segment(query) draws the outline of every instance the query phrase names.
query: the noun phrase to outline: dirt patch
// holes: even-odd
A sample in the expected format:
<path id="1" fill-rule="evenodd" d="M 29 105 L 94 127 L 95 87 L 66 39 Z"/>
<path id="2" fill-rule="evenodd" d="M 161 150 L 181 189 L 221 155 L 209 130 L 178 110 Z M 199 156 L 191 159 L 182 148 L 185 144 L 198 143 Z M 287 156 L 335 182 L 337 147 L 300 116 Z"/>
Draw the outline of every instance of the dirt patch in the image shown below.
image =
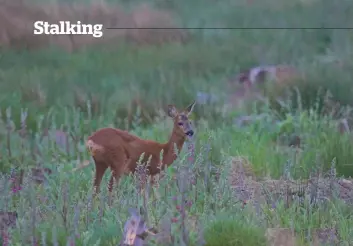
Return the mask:
<path id="1" fill-rule="evenodd" d="M 337 234 L 337 230 L 334 228 L 323 228 L 319 229 L 314 229 L 312 234 L 313 240 L 313 246 L 328 245 L 338 245 L 339 241 L 338 235 Z"/>
<path id="2" fill-rule="evenodd" d="M 259 203 L 263 205 L 267 205 L 275 208 L 279 202 L 283 201 L 286 208 L 290 207 L 294 203 L 301 203 L 306 199 L 313 204 L 323 203 L 333 199 L 339 199 L 349 206 L 353 205 L 353 182 L 351 179 L 347 179 L 332 177 L 326 177 L 322 175 L 317 176 L 313 175 L 310 179 L 304 180 L 295 180 L 287 179 L 283 177 L 280 180 L 268 179 L 259 180 L 254 174 L 252 170 L 252 165 L 245 157 L 232 157 L 231 169 L 229 175 L 229 181 L 235 195 L 239 200 L 254 203 Z"/>
<path id="3" fill-rule="evenodd" d="M 266 234 L 269 246 L 297 246 L 302 245 L 297 240 L 300 236 L 291 229 L 289 228 L 268 228 Z M 312 229 L 311 236 L 312 240 L 310 245 L 316 246 L 323 245 L 337 245 L 339 241 L 336 229 L 332 228 L 319 228 L 317 229 Z M 304 234 L 308 235 L 308 231 L 303 231 Z"/>
<path id="4" fill-rule="evenodd" d="M 270 246 L 295 246 L 297 245 L 295 236 L 293 231 L 287 228 L 271 228 L 267 229 L 266 235 L 268 242 Z"/>
<path id="5" fill-rule="evenodd" d="M 89 45 L 100 44 L 116 44 L 120 41 L 126 41 L 141 44 L 160 44 L 168 42 L 184 42 L 189 38 L 185 31 L 178 29 L 126 29 L 104 30 L 104 34 L 102 38 L 95 38 L 91 35 L 33 35 L 34 30 L 33 23 L 39 20 L 46 21 L 52 24 L 57 24 L 61 21 L 69 21 L 75 24 L 78 20 L 85 24 L 103 24 L 103 28 L 109 27 L 122 28 L 146 28 L 150 27 L 165 28 L 177 28 L 172 14 L 165 11 L 152 9 L 146 5 L 142 5 L 137 7 L 131 11 L 126 10 L 120 6 L 102 3 L 82 4 L 40 4 L 42 5 L 28 4 L 16 0 L 0 2 L 0 46 L 5 47 L 27 49 L 36 49 L 51 46 L 57 46 L 67 51 L 72 51 Z"/>

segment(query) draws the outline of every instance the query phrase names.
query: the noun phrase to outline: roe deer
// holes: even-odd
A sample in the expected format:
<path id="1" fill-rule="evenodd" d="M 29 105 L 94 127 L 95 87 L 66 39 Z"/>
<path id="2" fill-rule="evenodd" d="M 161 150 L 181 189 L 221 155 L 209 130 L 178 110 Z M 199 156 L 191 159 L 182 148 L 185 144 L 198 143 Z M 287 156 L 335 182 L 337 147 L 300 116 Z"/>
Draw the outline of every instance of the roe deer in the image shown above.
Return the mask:
<path id="1" fill-rule="evenodd" d="M 141 163 L 146 163 L 151 155 L 151 157 L 148 169 L 149 173 L 152 177 L 160 172 L 160 169 L 172 164 L 176 158 L 174 151 L 175 144 L 179 154 L 187 137 L 190 138 L 194 135 L 193 127 L 189 119 L 189 116 L 195 105 L 195 101 L 182 111 L 178 111 L 174 105 L 168 105 L 168 116 L 172 118 L 174 122 L 173 131 L 167 143 L 161 143 L 150 140 L 145 140 L 133 135 L 126 131 L 114 128 L 103 128 L 98 130 L 87 139 L 86 145 L 94 160 L 96 171 L 93 185 L 96 195 L 99 191 L 99 187 L 106 169 L 110 168 L 112 173 L 108 186 L 109 194 L 112 190 L 114 181 L 118 184 L 119 179 L 123 174 L 134 173 L 138 162 L 142 153 L 145 153 Z M 162 164 L 160 158 L 160 153 L 163 149 L 163 153 Z M 83 165 L 87 166 L 88 164 Z"/>
<path id="2" fill-rule="evenodd" d="M 257 66 L 241 72 L 241 73 L 231 77 L 228 80 L 228 89 L 233 91 L 235 88 L 235 92 L 229 95 L 229 104 L 232 106 L 241 106 L 246 101 L 261 100 L 265 99 L 264 95 L 263 90 L 258 87 L 259 85 L 263 85 L 267 82 L 274 82 L 275 89 L 276 88 L 284 86 L 289 86 L 297 80 L 300 80 L 306 77 L 301 72 L 294 67 L 287 65 L 271 65 L 267 66 Z"/>
<path id="3" fill-rule="evenodd" d="M 298 70 L 291 66 L 287 65 L 276 65 L 274 66 L 260 66 L 249 69 L 230 79 L 229 83 L 238 82 L 243 85 L 248 89 L 257 84 L 265 83 L 266 77 L 280 84 L 284 84 L 291 80 L 299 78 L 300 74 Z"/>

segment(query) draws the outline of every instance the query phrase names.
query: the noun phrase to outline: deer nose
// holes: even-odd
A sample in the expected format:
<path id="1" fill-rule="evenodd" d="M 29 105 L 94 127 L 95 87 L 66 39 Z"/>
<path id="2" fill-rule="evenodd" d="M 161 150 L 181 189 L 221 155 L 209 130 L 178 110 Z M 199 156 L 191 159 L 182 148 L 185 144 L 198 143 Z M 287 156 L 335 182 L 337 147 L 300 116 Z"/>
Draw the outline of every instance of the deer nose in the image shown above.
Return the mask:
<path id="1" fill-rule="evenodd" d="M 186 132 L 186 135 L 191 137 L 192 135 L 193 137 L 194 131 L 192 130 L 190 130 Z"/>

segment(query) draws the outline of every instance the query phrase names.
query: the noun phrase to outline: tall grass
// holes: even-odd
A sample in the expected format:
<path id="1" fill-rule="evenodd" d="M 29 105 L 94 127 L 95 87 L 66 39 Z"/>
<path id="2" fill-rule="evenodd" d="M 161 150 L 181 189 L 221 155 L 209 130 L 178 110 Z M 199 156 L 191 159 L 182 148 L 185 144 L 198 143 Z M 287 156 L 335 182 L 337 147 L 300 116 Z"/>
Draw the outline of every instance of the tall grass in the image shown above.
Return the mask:
<path id="1" fill-rule="evenodd" d="M 170 9 L 178 15 L 180 25 L 187 27 L 258 27 L 259 29 L 212 30 L 208 29 L 190 30 L 192 39 L 187 44 L 166 44 L 159 47 L 134 45 L 127 43 L 119 46 L 97 47 L 69 54 L 53 48 L 41 51 L 25 51 L 1 50 L 0 63 L 0 127 L 1 211 L 18 211 L 18 225 L 9 233 L 10 245 L 64 245 L 74 241 L 76 245 L 117 245 L 121 239 L 129 208 L 144 208 L 150 226 L 159 227 L 164 219 L 170 223 L 174 245 L 261 245 L 265 243 L 265 230 L 271 227 L 285 227 L 295 230 L 301 245 L 308 244 L 307 235 L 315 228 L 335 228 L 343 245 L 350 245 L 353 239 L 351 206 L 336 195 L 323 204 L 311 204 L 309 196 L 286 207 L 284 196 L 276 205 L 266 204 L 254 205 L 238 199 L 237 189 L 229 184 L 232 157 L 242 156 L 247 158 L 258 180 L 277 179 L 289 176 L 294 179 L 309 179 L 313 173 L 330 171 L 334 165 L 337 177 L 329 177 L 333 183 L 340 176 L 353 177 L 351 133 L 343 135 L 337 131 L 336 119 L 344 117 L 351 121 L 352 33 L 348 30 L 318 29 L 260 29 L 260 27 L 342 27 L 352 22 L 351 1 L 345 0 L 338 5 L 326 0 L 281 2 L 273 0 L 261 1 L 156 1 L 149 1 L 154 7 Z M 102 197 L 92 200 L 92 182 L 94 166 L 83 144 L 86 137 L 100 127 L 113 126 L 128 130 L 142 138 L 165 141 L 171 129 L 171 122 L 164 117 L 163 108 L 166 104 L 186 105 L 196 98 L 197 92 L 214 96 L 218 101 L 196 106 L 194 118 L 197 131 L 195 139 L 195 157 L 190 159 L 187 149 L 183 150 L 178 159 L 167 171 L 158 188 L 161 198 L 144 200 L 138 193 L 138 183 L 142 177 L 124 176 L 116 190 L 113 206 L 107 207 L 107 191 L 102 188 Z M 260 107 L 251 107 L 246 110 L 224 107 L 227 97 L 233 93 L 226 85 L 227 78 L 243 69 L 260 64 L 275 64 L 279 63 L 295 65 L 306 74 L 305 79 L 296 82 L 293 87 L 270 87 L 266 92 L 270 102 Z M 54 172 L 47 176 L 47 182 L 39 185 L 30 182 L 30 169 L 38 166 L 51 168 Z M 236 125 L 236 116 L 256 115 L 261 113 L 266 117 L 245 126 Z M 16 173 L 23 169 L 25 173 L 21 191 L 14 190 L 17 184 L 10 184 L 11 168 Z M 70 171 L 85 159 L 92 163 L 88 168 L 74 173 Z M 294 136 L 301 140 L 301 150 L 288 146 Z M 118 1 L 122 4 L 132 6 L 142 1 Z M 288 90 L 292 92 L 287 99 L 283 99 Z"/>

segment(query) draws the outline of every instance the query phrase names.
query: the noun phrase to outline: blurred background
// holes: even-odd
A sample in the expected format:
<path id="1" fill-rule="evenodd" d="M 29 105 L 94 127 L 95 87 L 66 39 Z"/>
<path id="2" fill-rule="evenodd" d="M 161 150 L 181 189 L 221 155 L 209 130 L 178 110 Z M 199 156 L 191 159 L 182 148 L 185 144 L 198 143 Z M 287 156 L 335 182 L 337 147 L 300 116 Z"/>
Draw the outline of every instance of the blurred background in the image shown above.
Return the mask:
<path id="1" fill-rule="evenodd" d="M 350 121 L 350 112 L 344 107 L 352 105 L 352 44 L 353 32 L 349 29 L 352 18 L 352 2 L 345 0 L 336 3 L 328 0 L 264 1 L 249 0 L 224 1 L 206 0 L 182 1 L 166 0 L 144 1 L 77 1 L 29 2 L 17 1 L 1 1 L 1 11 L 0 102 L 3 121 L 6 122 L 6 110 L 10 106 L 15 126 L 20 128 L 21 108 L 28 108 L 27 128 L 34 132 L 38 131 L 38 117 L 54 122 L 59 127 L 67 127 L 76 118 L 70 112 L 78 109 L 84 120 L 91 120 L 81 130 L 82 136 L 95 128 L 110 124 L 125 129 L 132 130 L 137 127 L 147 127 L 159 121 L 159 117 L 166 104 L 172 103 L 180 107 L 196 99 L 199 105 L 196 109 L 195 119 L 203 119 L 213 128 L 235 128 L 240 116 L 265 113 L 275 114 L 275 121 L 284 121 L 289 113 L 308 110 L 315 111 L 316 116 L 327 116 Z M 282 65 L 291 66 L 305 76 L 280 85 L 270 82 L 253 90 L 267 100 L 259 102 L 254 96 L 244 95 L 244 86 L 236 80 L 237 74 L 257 66 Z M 33 22 L 37 20 L 43 20 L 53 23 L 63 20 L 75 21 L 83 20 L 87 23 L 101 23 L 105 27 L 154 28 L 195 28 L 191 29 L 129 29 L 105 30 L 101 40 L 88 35 L 33 36 Z M 346 142 L 336 150 L 332 150 L 337 144 L 319 140 L 322 144 L 329 145 L 332 153 L 326 158 L 329 163 L 333 157 L 339 158 L 333 152 L 338 150 L 346 165 L 351 153 L 342 153 L 350 142 Z M 296 123 L 291 122 L 293 129 L 285 130 L 290 135 L 300 135 L 300 126 L 293 127 Z M 0 129 L 4 134 L 6 127 L 4 123 Z M 319 137 L 314 131 L 309 134 Z M 275 133 L 274 140 L 279 136 Z"/>

